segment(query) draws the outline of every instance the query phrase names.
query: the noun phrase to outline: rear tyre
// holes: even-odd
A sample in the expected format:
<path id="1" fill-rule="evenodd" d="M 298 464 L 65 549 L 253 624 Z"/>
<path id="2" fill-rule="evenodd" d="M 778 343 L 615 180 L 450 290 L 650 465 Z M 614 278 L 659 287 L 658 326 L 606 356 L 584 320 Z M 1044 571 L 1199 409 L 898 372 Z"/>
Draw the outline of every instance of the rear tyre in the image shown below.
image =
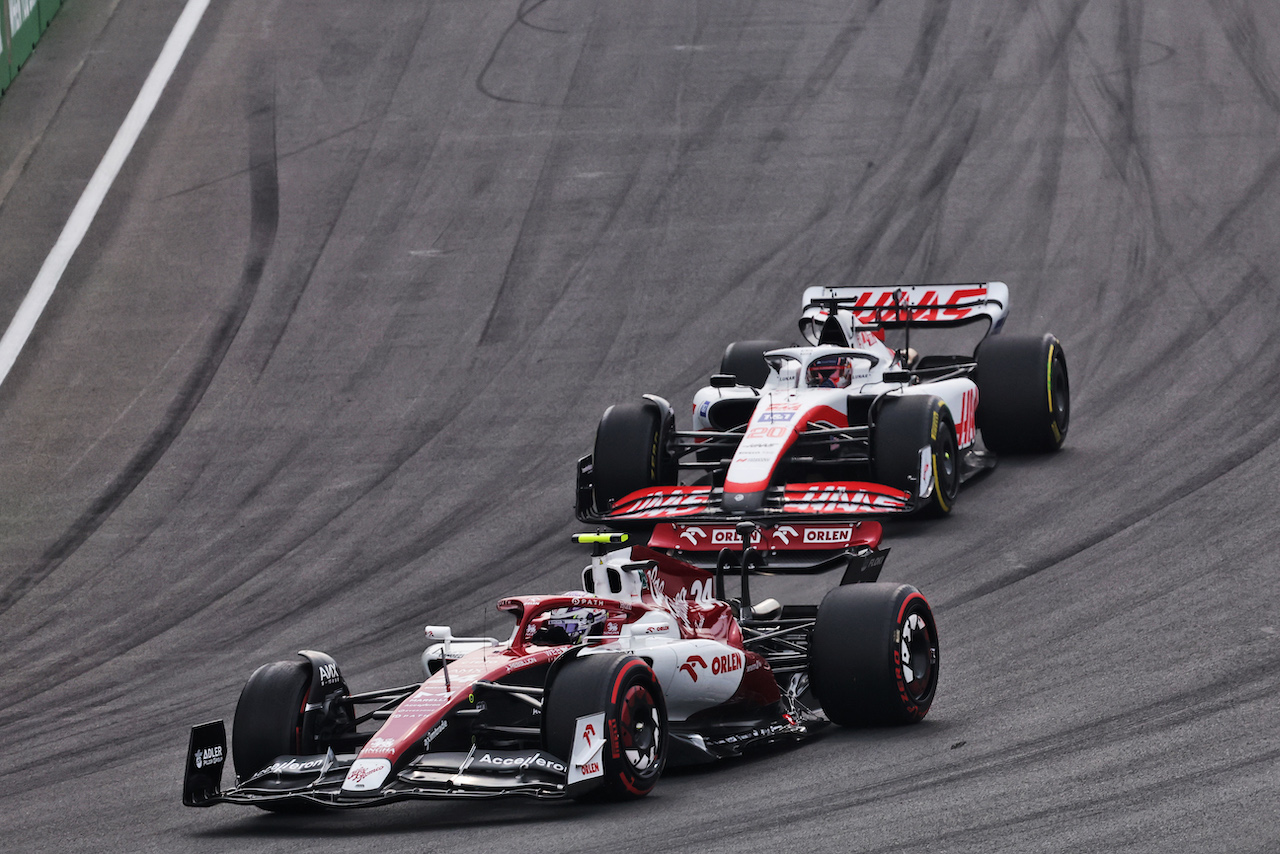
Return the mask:
<path id="1" fill-rule="evenodd" d="M 605 411 L 598 426 L 593 453 L 593 499 L 598 513 L 606 513 L 614 501 L 634 491 L 661 485 L 673 485 L 676 481 L 676 468 L 665 447 L 666 438 L 674 428 L 674 415 L 650 400 L 612 405 Z"/>
<path id="2" fill-rule="evenodd" d="M 808 653 L 810 685 L 823 710 L 834 723 L 845 726 L 917 723 L 927 715 L 936 691 L 939 659 L 936 627 L 930 607 L 922 594 L 911 585 L 888 583 L 843 585 L 830 591 L 821 603 Z"/>
<path id="3" fill-rule="evenodd" d="M 770 370 L 763 357 L 765 352 L 787 346 L 785 343 L 767 340 L 753 340 L 730 343 L 726 348 L 722 357 L 720 368 L 720 374 L 731 374 L 736 377 L 739 384 L 750 386 L 757 389 L 762 387 L 769 376 Z"/>
<path id="4" fill-rule="evenodd" d="M 1052 334 L 1040 336 L 998 336 L 986 339 L 979 345 L 976 355 L 977 365 L 974 378 L 979 388 L 979 401 L 976 417 L 986 447 L 997 453 L 1039 453 L 1057 450 L 1065 440 L 1070 418 L 1070 395 L 1067 365 L 1061 344 Z"/>
<path id="5" fill-rule="evenodd" d="M 546 697 L 543 712 L 543 735 L 545 750 L 571 764 L 579 718 L 604 713 L 603 733 L 607 740 L 599 755 L 604 774 L 570 784 L 567 795 L 576 799 L 628 800 L 646 796 L 657 782 L 665 765 L 668 746 L 668 725 L 664 694 L 652 669 L 640 657 L 604 654 L 579 656 L 560 667 Z"/>
<path id="6" fill-rule="evenodd" d="M 906 395 L 886 399 L 876 416 L 871 439 L 871 480 L 918 495 L 921 467 L 920 450 L 929 447 L 930 469 L 933 485 L 930 497 L 919 512 L 925 515 L 942 516 L 951 512 L 960 484 L 959 454 L 955 428 L 949 409 L 944 401 L 936 396 Z"/>

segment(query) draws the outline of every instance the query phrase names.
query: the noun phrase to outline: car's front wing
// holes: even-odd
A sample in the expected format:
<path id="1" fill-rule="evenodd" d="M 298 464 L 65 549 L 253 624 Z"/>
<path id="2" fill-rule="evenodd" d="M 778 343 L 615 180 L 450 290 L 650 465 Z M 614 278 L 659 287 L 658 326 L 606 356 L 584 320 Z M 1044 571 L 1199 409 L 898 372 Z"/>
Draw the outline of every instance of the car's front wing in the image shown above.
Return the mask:
<path id="1" fill-rule="evenodd" d="M 547 799 L 564 798 L 568 770 L 565 762 L 541 750 L 501 750 L 474 748 L 468 752 L 425 753 L 375 789 L 357 792 L 343 789 L 356 755 L 281 756 L 257 774 L 226 790 L 221 790 L 221 776 L 227 754 L 224 722 L 218 721 L 193 727 L 188 754 L 183 800 L 185 805 L 202 807 L 228 803 L 268 807 L 274 804 L 312 804 L 334 808 L 362 808 L 413 799 L 474 799 L 519 796 Z"/>
<path id="2" fill-rule="evenodd" d="M 579 503 L 579 519 L 599 523 L 624 522 L 730 522 L 746 518 L 775 522 L 894 515 L 913 512 L 922 501 L 904 491 L 880 484 L 848 481 L 844 482 L 787 484 L 768 488 L 759 507 L 734 507 L 721 488 L 705 486 L 663 486 L 639 490 L 622 497 L 606 512 L 596 514 Z"/>

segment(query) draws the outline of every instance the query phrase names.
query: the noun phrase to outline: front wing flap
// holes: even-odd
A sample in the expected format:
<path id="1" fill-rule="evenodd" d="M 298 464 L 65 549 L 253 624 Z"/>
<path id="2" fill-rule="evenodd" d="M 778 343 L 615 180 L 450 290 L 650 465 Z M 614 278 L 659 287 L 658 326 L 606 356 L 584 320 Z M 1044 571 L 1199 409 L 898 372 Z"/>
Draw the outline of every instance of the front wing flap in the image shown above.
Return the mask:
<path id="1" fill-rule="evenodd" d="M 673 767 L 696 765 L 741 756 L 748 752 L 772 745 L 805 741 L 825 727 L 828 722 L 824 715 L 812 714 L 785 714 L 774 718 L 728 725 L 692 726 L 673 724 L 671 731 L 671 743 L 668 764 Z"/>
<path id="2" fill-rule="evenodd" d="M 761 508 L 749 514 L 752 519 L 827 519 L 844 517 L 894 515 L 911 512 L 917 508 L 919 500 L 909 493 L 886 485 L 854 481 L 786 484 L 769 488 Z M 583 520 L 591 522 L 729 522 L 747 517 L 724 505 L 724 491 L 718 487 L 702 486 L 662 486 L 635 491 L 617 500 L 607 512 L 591 515 Z"/>
<path id="3" fill-rule="evenodd" d="M 224 724 L 218 721 L 193 727 L 182 802 L 189 806 L 210 806 L 221 803 L 263 806 L 275 803 L 307 803 L 336 808 L 362 808 L 413 799 L 476 799 L 515 796 L 552 799 L 564 797 L 569 766 L 553 755 L 541 750 L 506 750 L 474 748 L 468 752 L 426 752 L 375 789 L 356 792 L 342 788 L 357 755 L 281 756 L 254 776 L 225 791 L 220 790 L 220 777 L 226 754 Z"/>

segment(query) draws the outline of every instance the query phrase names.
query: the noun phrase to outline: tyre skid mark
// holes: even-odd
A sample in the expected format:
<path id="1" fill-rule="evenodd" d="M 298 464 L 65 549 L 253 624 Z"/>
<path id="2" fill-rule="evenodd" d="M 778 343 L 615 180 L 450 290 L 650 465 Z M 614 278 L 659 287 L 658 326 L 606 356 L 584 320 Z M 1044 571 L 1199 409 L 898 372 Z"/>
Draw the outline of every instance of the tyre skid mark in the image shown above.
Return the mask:
<path id="1" fill-rule="evenodd" d="M 500 94 L 486 80 L 496 65 L 508 41 L 518 28 L 525 28 L 536 31 L 556 35 L 568 35 L 568 31 L 549 28 L 531 23 L 528 18 L 549 0 L 521 0 L 514 17 L 501 34 L 475 79 L 475 88 L 480 94 L 494 101 L 505 104 L 540 107 L 556 107 L 564 105 L 546 101 L 532 101 Z M 581 62 L 582 54 L 580 49 L 576 62 Z"/>
<path id="2" fill-rule="evenodd" d="M 1200 304 L 1199 312 L 1187 315 L 1187 334 L 1202 339 L 1235 308 L 1238 299 L 1250 290 L 1244 281 L 1229 289 L 1202 287 L 1189 269 L 1218 257 L 1248 216 L 1262 203 L 1272 200 L 1280 174 L 1280 154 L 1264 163 L 1238 200 L 1197 246 L 1180 254 L 1167 235 L 1161 220 L 1155 182 L 1150 166 L 1150 157 L 1134 124 L 1137 97 L 1133 80 L 1134 70 L 1154 63 L 1140 63 L 1135 55 L 1141 41 L 1140 27 L 1126 29 L 1127 16 L 1122 15 L 1121 42 L 1126 45 L 1125 92 L 1117 92 L 1106 80 L 1117 72 L 1107 72 L 1092 58 L 1095 73 L 1090 79 L 1094 88 L 1115 105 L 1115 112 L 1124 116 L 1124 134 L 1107 134 L 1091 117 L 1079 88 L 1075 90 L 1088 127 L 1099 144 L 1109 153 L 1116 174 L 1129 188 L 1142 224 L 1129 251 L 1128 278 L 1140 286 L 1129 290 L 1120 311 L 1122 315 L 1136 314 L 1151 301 L 1151 291 L 1165 287 L 1169 278 L 1180 283 Z M 1225 36 L 1268 108 L 1280 113 L 1276 76 L 1266 63 L 1257 38 L 1256 24 L 1231 0 L 1215 0 L 1210 5 L 1221 22 Z M 1140 381 L 1187 347 L 1186 337 L 1171 336 L 1161 359 L 1144 358 L 1135 372 L 1120 378 L 1121 383 Z M 1106 337 L 1097 342 L 1096 360 L 1108 359 L 1124 340 Z"/>
<path id="3" fill-rule="evenodd" d="M 173 629 L 194 622 L 203 626 L 221 625 L 218 609 L 238 610 L 259 598 L 253 588 L 270 582 L 271 575 L 298 555 L 311 539 L 354 508 L 351 504 L 309 529 L 288 546 L 259 561 L 246 561 L 231 572 L 222 572 L 218 586 L 200 585 L 198 597 L 187 594 L 179 586 L 168 592 L 169 598 L 152 602 L 148 614 L 136 613 L 123 627 L 105 627 L 119 637 L 90 637 L 91 642 L 40 661 L 42 673 L 57 674 L 57 679 L 14 688 L 0 700 L 0 711 L 6 711 L 65 688 L 70 680 L 92 678 L 99 669 L 148 646 Z M 328 585 L 300 585 L 298 595 L 271 610 L 271 620 L 228 638 L 206 628 L 194 632 L 203 645 L 219 647 L 232 642 L 252 645 L 261 636 L 276 636 L 281 623 L 315 614 L 342 596 L 359 595 L 362 590 L 398 589 L 402 594 L 380 611 L 379 627 L 354 638 L 348 646 L 371 646 L 403 636 L 404 625 L 420 621 L 424 612 L 422 601 L 407 594 L 414 565 L 465 528 L 466 522 L 491 509 L 490 495 L 503 488 L 508 479 L 505 472 L 475 486 L 474 497 L 433 518 L 412 540 L 381 555 L 374 561 L 360 563 L 354 577 L 337 576 Z M 455 586 L 453 596 L 433 599 L 425 610 L 436 613 L 450 605 L 473 604 L 477 588 L 504 581 L 509 566 L 500 557 L 489 561 L 477 560 L 475 569 L 468 572 L 466 584 Z M 502 554 L 513 548 L 531 562 L 544 555 L 550 568 L 568 526 L 557 519 L 548 529 L 532 533 L 525 542 L 503 542 Z M 108 690 L 123 690 L 109 676 L 103 681 L 110 689 L 97 684 L 89 692 L 102 703 Z M 139 623 L 146 624 L 147 634 L 135 638 L 133 631 Z M 41 765 L 50 758 L 42 754 Z"/>
<path id="4" fill-rule="evenodd" d="M 39 561 L 8 584 L 0 598 L 0 614 L 9 608 L 77 551 L 134 491 L 169 449 L 198 407 L 218 371 L 256 295 L 265 265 L 274 243 L 278 221 L 279 205 L 275 153 L 274 96 L 263 103 L 254 103 L 249 116 L 250 142 L 250 238 L 242 275 L 231 304 L 211 334 L 204 358 L 172 399 L 162 421 L 107 488 L 55 543 L 45 550 Z"/>
<path id="5" fill-rule="evenodd" d="M 1051 569 L 1123 534 L 1138 525 L 1162 514 L 1170 507 L 1183 502 L 1197 500 L 1197 494 L 1245 466 L 1280 442 L 1280 412 L 1261 422 L 1268 428 L 1232 453 L 1225 453 L 1217 459 L 1213 468 L 1177 482 L 1165 480 L 1160 495 L 1152 496 L 1149 502 L 1108 524 L 1095 529 L 1089 536 L 1065 548 L 1051 553 L 1027 566 L 1005 573 L 994 579 L 976 586 L 967 592 L 940 603 L 940 607 L 953 608 L 968 604 Z M 1273 374 L 1272 395 L 1280 393 L 1280 375 Z"/>
<path id="6" fill-rule="evenodd" d="M 431 18 L 429 8 L 422 16 L 416 29 L 408 28 L 400 39 L 389 38 L 375 66 L 383 77 L 373 89 L 380 95 L 365 103 L 360 121 L 343 133 L 353 136 L 363 130 L 366 137 L 352 139 L 344 168 L 331 184 L 337 187 L 330 216 L 307 231 L 319 233 L 316 245 L 302 249 L 273 284 L 268 307 L 258 327 L 252 330 L 247 346 L 247 358 L 256 374 L 252 382 L 257 386 L 269 368 L 321 263 L 329 250 L 330 242 L 349 204 L 373 150 L 375 140 L 388 114 L 395 94 L 403 83 L 416 45 L 420 42 Z M 261 49 L 264 53 L 270 48 L 265 44 Z"/>
<path id="7" fill-rule="evenodd" d="M 1245 6 L 1236 0 L 1209 0 L 1209 6 L 1218 21 L 1227 40 L 1245 70 L 1253 81 L 1263 102 L 1275 113 L 1280 114 L 1280 76 L 1267 62 L 1265 41 L 1259 32 L 1257 24 Z"/>
<path id="8" fill-rule="evenodd" d="M 954 790 L 958 784 L 1002 780 L 1011 768 L 1024 770 L 1062 760 L 1064 756 L 1114 748 L 1172 731 L 1181 726 L 1237 710 L 1243 702 L 1265 704 L 1280 697 L 1280 687 L 1270 675 L 1280 663 L 1280 650 L 1272 650 L 1256 668 L 1241 669 L 1203 684 L 1110 715 L 1010 744 L 1000 743 L 978 756 L 971 753 L 927 770 L 878 778 L 872 783 L 842 790 L 838 806 L 826 801 L 791 811 L 790 820 L 802 823 L 829 820 L 833 809 L 837 812 L 857 812 L 873 804 L 901 800 L 931 789 Z M 1146 803 L 1156 794 L 1167 794 L 1170 781 L 1200 784 L 1205 777 L 1231 777 L 1246 769 L 1266 768 L 1280 756 L 1280 746 L 1266 751 L 1220 762 L 1209 770 L 1178 771 L 1156 781 L 1120 788 L 1124 780 L 1114 781 L 1107 775 L 1099 782 L 1107 789 L 1101 794 L 1076 800 L 1071 813 L 1111 812 L 1116 803 Z M 1062 805 L 1020 813 L 1002 812 L 996 818 L 943 834 L 945 839 L 961 839 L 973 834 L 999 830 L 1020 825 L 1035 824 L 1062 815 Z M 775 817 L 762 817 L 744 827 L 739 820 L 736 831 L 773 829 Z M 919 850 L 915 839 L 873 850 L 879 852 Z"/>

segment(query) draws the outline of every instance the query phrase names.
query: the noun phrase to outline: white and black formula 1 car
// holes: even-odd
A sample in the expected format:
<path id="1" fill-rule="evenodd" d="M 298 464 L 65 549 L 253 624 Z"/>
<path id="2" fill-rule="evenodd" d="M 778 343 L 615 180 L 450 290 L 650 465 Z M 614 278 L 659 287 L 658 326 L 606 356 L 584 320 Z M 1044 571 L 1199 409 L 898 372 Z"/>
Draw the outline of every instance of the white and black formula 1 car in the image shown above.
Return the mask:
<path id="1" fill-rule="evenodd" d="M 454 637 L 448 627 L 427 627 L 423 683 L 353 694 L 334 659 L 315 650 L 258 668 L 248 679 L 235 709 L 230 748 L 236 783 L 221 788 L 228 747 L 222 720 L 194 726 L 187 751 L 183 801 L 191 807 L 233 802 L 275 811 L 367 807 L 400 800 L 511 796 L 625 799 L 647 795 L 666 766 L 710 762 L 765 745 L 802 740 L 830 721 L 847 726 L 921 721 L 931 706 L 938 680 L 938 642 L 934 618 L 925 597 L 910 585 L 875 582 L 888 550 L 879 550 L 880 524 L 867 521 L 759 528 L 748 522 L 735 526 L 658 526 L 648 546 L 624 546 L 624 532 L 575 535 L 595 548 L 579 589 L 556 595 L 506 597 L 496 606 L 516 619 L 510 638 Z M 819 572 L 842 569 L 843 581 L 816 606 L 751 601 L 748 581 L 753 572 Z M 726 572 L 742 596 L 725 599 Z"/>
<path id="2" fill-rule="evenodd" d="M 899 287 L 811 287 L 805 291 L 800 328 L 808 344 L 796 347 L 768 341 L 739 341 L 726 348 L 719 373 L 694 397 L 691 430 L 676 430 L 672 406 L 658 395 L 609 407 L 599 423 L 593 453 L 578 460 L 576 510 L 579 520 L 621 528 L 672 519 L 718 521 L 747 517 L 809 518 L 869 514 L 949 514 L 961 483 L 995 465 L 995 454 L 1049 452 L 1062 446 L 1069 425 L 1070 403 L 1067 366 L 1061 343 L 1053 336 L 998 335 L 1008 312 L 1008 287 L 1002 282 Z M 927 331 L 985 323 L 982 337 L 971 355 L 921 355 L 911 345 L 911 330 Z M 886 331 L 902 338 L 901 348 L 886 344 Z"/>

